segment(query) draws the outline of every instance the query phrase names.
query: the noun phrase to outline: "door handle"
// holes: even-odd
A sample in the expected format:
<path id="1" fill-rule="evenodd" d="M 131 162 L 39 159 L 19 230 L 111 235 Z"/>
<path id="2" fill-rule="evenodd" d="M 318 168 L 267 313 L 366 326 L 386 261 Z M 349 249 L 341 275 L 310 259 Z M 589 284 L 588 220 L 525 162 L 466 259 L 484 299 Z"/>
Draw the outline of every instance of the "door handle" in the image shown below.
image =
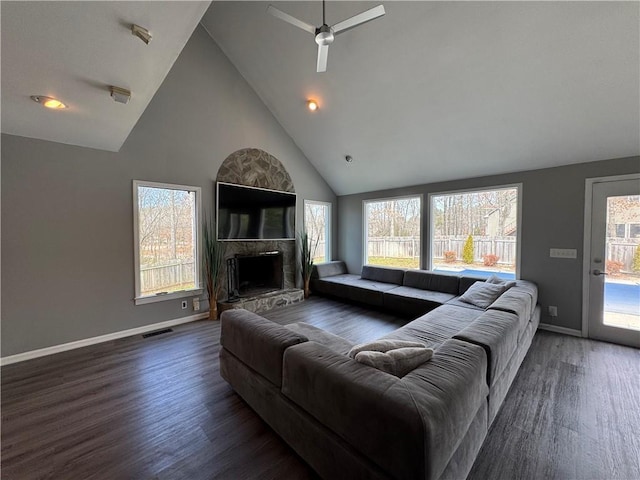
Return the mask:
<path id="1" fill-rule="evenodd" d="M 598 276 L 603 275 L 607 275 L 607 273 L 602 271 L 598 269 L 595 269 L 592 271 L 593 275 Z"/>

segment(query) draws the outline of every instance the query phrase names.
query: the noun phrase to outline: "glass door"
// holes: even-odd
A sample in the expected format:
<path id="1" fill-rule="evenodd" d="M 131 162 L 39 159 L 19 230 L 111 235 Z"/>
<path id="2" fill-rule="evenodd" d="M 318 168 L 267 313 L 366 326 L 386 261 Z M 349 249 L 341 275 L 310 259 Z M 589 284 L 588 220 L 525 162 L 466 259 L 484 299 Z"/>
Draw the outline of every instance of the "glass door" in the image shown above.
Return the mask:
<path id="1" fill-rule="evenodd" d="M 588 289 L 588 336 L 592 338 L 636 347 L 640 347 L 640 176 L 631 179 L 591 182 L 591 220 L 589 269 L 587 285 Z"/>

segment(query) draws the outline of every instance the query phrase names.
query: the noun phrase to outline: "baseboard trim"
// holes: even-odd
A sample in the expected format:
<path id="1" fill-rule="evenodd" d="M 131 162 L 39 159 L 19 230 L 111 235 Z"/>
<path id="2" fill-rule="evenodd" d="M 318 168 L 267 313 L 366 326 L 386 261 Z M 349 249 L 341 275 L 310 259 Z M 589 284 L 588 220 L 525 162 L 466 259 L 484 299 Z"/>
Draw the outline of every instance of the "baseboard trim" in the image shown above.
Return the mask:
<path id="1" fill-rule="evenodd" d="M 563 334 L 569 335 L 577 337 L 582 337 L 582 332 L 579 330 L 572 329 L 564 327 L 558 326 L 542 323 L 540 323 L 538 327 L 539 329 L 553 332 Z"/>
<path id="2" fill-rule="evenodd" d="M 204 312 L 198 314 L 165 321 L 140 327 L 71 342 L 17 354 L 0 358 L 0 366 L 3 366 L 58 353 L 101 343 L 122 338 L 141 334 L 165 328 L 208 318 L 210 313 Z"/>

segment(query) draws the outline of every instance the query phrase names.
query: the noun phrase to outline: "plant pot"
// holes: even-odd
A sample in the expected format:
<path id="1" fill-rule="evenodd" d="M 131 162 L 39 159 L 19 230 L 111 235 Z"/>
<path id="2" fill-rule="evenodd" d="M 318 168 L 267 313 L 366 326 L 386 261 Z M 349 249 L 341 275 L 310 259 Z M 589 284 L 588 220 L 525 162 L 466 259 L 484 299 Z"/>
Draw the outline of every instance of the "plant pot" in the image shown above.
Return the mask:
<path id="1" fill-rule="evenodd" d="M 308 299 L 310 295 L 310 289 L 309 285 L 310 283 L 310 279 L 305 279 L 304 282 L 304 299 Z"/>
<path id="2" fill-rule="evenodd" d="M 210 302 L 209 315 L 209 319 L 212 320 L 218 320 L 218 312 L 217 301 L 212 301 Z"/>

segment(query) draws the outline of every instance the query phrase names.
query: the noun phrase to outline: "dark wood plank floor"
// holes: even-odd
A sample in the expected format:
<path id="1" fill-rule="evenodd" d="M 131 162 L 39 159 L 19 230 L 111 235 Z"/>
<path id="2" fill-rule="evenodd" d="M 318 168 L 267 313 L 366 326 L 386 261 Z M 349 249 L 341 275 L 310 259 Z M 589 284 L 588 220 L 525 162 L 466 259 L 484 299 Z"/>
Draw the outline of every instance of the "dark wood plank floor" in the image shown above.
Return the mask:
<path id="1" fill-rule="evenodd" d="M 218 372 L 219 322 L 201 321 L 173 328 L 175 332 L 150 338 L 132 337 L 9 366 L 2 367 L 2 420 L 1 479 L 291 479 L 313 479 L 315 475 L 220 378 Z M 544 479 L 640 479 L 640 355 L 639 350 L 543 332 L 539 332 L 471 473 L 469 479 Z M 301 304 L 273 311 L 265 316 L 283 323 L 305 321 L 357 342 L 368 341 L 397 328 L 407 320 L 326 299 L 314 298 Z"/>

